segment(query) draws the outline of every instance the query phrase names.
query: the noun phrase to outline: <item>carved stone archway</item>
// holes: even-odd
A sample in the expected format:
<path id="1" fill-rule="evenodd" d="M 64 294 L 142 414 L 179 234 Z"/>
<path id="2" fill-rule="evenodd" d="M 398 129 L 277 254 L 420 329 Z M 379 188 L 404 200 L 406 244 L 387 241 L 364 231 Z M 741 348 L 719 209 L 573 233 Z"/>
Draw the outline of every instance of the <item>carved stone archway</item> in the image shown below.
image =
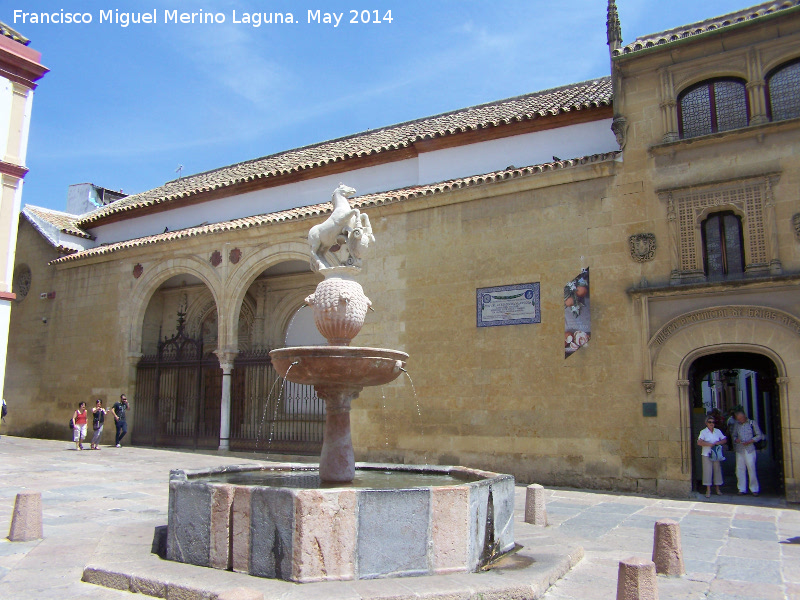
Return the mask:
<path id="1" fill-rule="evenodd" d="M 662 326 L 652 337 L 648 348 L 652 382 L 655 388 L 651 396 L 659 405 L 659 417 L 668 433 L 669 439 L 679 445 L 674 451 L 681 461 L 667 468 L 663 475 L 669 479 L 685 481 L 687 492 L 690 487 L 692 442 L 690 438 L 689 391 L 689 368 L 696 359 L 704 355 L 733 352 L 751 353 L 764 355 L 774 363 L 777 370 L 783 444 L 784 472 L 787 500 L 800 502 L 800 473 L 795 465 L 800 465 L 800 455 L 793 456 L 792 428 L 800 419 L 800 408 L 792 382 L 800 381 L 800 320 L 784 311 L 756 306 L 722 306 L 692 311 L 675 317 Z"/>

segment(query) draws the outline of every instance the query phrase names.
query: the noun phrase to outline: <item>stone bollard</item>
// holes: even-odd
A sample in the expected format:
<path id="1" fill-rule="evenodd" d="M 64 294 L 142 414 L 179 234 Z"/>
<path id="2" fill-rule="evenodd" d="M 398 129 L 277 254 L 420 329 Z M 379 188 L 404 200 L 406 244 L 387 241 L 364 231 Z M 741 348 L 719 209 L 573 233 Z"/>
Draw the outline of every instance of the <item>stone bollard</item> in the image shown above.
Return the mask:
<path id="1" fill-rule="evenodd" d="M 660 519 L 655 523 L 652 559 L 658 574 L 670 576 L 681 576 L 685 574 L 685 568 L 683 559 L 679 524 L 671 519 Z"/>
<path id="2" fill-rule="evenodd" d="M 10 530 L 8 537 L 9 541 L 29 541 L 43 538 L 42 510 L 41 497 L 41 492 L 22 492 L 16 495 L 14 510 Z"/>
<path id="3" fill-rule="evenodd" d="M 259 591 L 248 588 L 233 588 L 220 593 L 217 596 L 217 600 L 264 600 L 263 594 Z"/>
<path id="4" fill-rule="evenodd" d="M 636 557 L 632 557 L 624 561 L 619 562 L 617 593 L 616 600 L 658 600 L 655 566 L 653 562 L 649 560 Z"/>
<path id="5" fill-rule="evenodd" d="M 547 522 L 544 489 L 542 485 L 536 484 L 532 484 L 526 487 L 525 522 L 539 526 L 546 526 Z"/>

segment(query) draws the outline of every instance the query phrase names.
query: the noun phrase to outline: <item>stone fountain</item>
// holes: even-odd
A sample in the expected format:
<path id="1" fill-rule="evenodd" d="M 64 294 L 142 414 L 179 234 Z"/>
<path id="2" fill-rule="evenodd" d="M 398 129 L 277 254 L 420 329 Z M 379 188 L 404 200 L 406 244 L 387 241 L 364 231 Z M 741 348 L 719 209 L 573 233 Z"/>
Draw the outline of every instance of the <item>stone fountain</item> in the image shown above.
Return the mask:
<path id="1" fill-rule="evenodd" d="M 280 375 L 293 382 L 313 385 L 318 395 L 326 404 L 326 417 L 319 471 L 322 482 L 351 482 L 356 474 L 350 427 L 350 407 L 364 387 L 384 385 L 396 379 L 404 367 L 409 355 L 400 351 L 376 348 L 350 348 L 351 340 L 361 331 L 368 310 L 372 304 L 355 278 L 360 273 L 363 260 L 374 237 L 368 216 L 350 207 L 347 199 L 356 193 L 353 188 L 340 184 L 332 196 L 333 211 L 326 221 L 313 227 L 308 236 L 311 253 L 311 268 L 323 275 L 324 280 L 318 284 L 314 293 L 306 298 L 306 303 L 312 307 L 316 327 L 328 342 L 328 346 L 286 348 L 270 351 L 273 366 Z"/>
<path id="2" fill-rule="evenodd" d="M 325 277 L 306 301 L 313 308 L 315 324 L 329 345 L 277 349 L 270 353 L 273 366 L 282 377 L 293 382 L 312 385 L 327 407 L 319 468 L 301 464 L 231 467 L 201 471 L 178 470 L 171 472 L 167 559 L 299 582 L 421 575 L 474 571 L 513 548 L 514 480 L 512 476 L 461 467 L 370 464 L 355 464 L 350 427 L 350 407 L 364 387 L 388 384 L 404 371 L 408 354 L 396 350 L 349 346 L 362 327 L 371 303 L 356 279 L 374 237 L 368 216 L 348 204 L 356 190 L 342 184 L 333 192 L 331 216 L 309 231 L 312 269 Z"/>

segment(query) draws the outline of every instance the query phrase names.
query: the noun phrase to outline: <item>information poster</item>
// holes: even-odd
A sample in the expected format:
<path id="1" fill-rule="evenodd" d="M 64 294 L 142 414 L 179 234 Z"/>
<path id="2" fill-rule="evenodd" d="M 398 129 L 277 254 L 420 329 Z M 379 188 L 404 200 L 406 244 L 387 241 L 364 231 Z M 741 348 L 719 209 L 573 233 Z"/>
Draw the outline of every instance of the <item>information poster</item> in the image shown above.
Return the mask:
<path id="1" fill-rule="evenodd" d="M 476 296 L 477 304 L 477 327 L 484 327 L 540 323 L 540 284 L 537 282 L 485 288 L 478 288 Z"/>
<path id="2" fill-rule="evenodd" d="M 591 335 L 589 271 L 587 267 L 564 287 L 565 340 L 565 358 L 567 358 L 589 342 Z"/>

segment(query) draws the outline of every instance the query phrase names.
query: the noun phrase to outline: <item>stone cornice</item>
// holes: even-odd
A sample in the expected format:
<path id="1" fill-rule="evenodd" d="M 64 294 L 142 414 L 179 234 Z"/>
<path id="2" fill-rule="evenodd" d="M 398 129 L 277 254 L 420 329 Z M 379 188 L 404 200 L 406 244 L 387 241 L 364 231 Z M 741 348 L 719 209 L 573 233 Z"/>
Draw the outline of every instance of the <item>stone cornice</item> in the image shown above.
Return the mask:
<path id="1" fill-rule="evenodd" d="M 703 148 L 719 144 L 751 139 L 757 139 L 760 143 L 765 135 L 800 129 L 800 117 L 778 121 L 772 121 L 758 125 L 751 125 L 746 127 L 689 138 L 657 144 L 647 148 L 648 155 L 656 156 L 674 155 L 683 151 L 696 148 Z"/>
<path id="2" fill-rule="evenodd" d="M 29 171 L 26 167 L 0 160 L 0 174 L 4 175 L 8 175 L 15 178 L 19 179 L 23 179 L 28 172 Z"/>
<path id="3" fill-rule="evenodd" d="M 0 36 L 0 74 L 9 79 L 32 89 L 36 87 L 36 81 L 45 75 L 49 70 L 41 64 L 41 54 L 35 50 L 3 36 Z"/>
<path id="4" fill-rule="evenodd" d="M 793 273 L 784 275 L 753 277 L 744 277 L 740 279 L 675 285 L 661 285 L 649 287 L 633 287 L 628 289 L 627 294 L 635 298 L 643 297 L 667 297 L 700 294 L 717 293 L 723 293 L 731 290 L 773 288 L 777 286 L 785 286 L 796 287 L 800 282 L 800 273 Z"/>

